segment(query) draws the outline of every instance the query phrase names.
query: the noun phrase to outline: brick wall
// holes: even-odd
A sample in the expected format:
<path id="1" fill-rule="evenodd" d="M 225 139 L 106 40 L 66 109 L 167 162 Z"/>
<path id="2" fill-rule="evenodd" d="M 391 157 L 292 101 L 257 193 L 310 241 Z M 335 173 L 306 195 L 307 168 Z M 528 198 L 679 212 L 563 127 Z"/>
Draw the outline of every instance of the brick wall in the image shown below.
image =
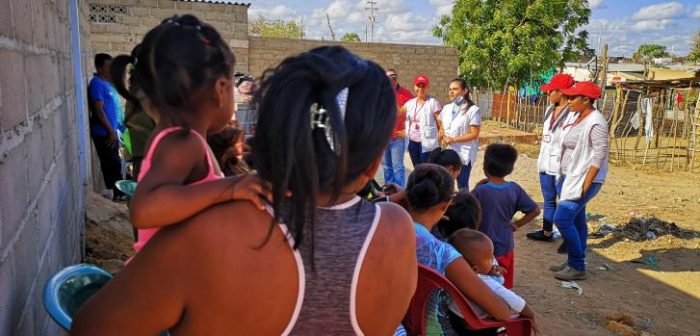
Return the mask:
<path id="1" fill-rule="evenodd" d="M 260 76 L 264 70 L 277 64 L 285 58 L 324 45 L 341 45 L 364 58 L 372 60 L 376 62 L 386 69 L 395 68 L 399 74 L 399 83 L 413 92 L 413 80 L 417 74 L 422 73 L 428 75 L 431 81 L 430 94 L 439 99 L 442 104 L 448 103 L 447 94 L 449 82 L 457 75 L 458 67 L 458 60 L 455 48 L 438 46 L 350 42 L 340 42 L 313 40 L 283 39 L 256 37 L 250 36 L 249 59 L 250 73 L 256 77 Z"/>
<path id="2" fill-rule="evenodd" d="M 0 0 L 0 112 L 0 335 L 55 335 L 60 332 L 44 311 L 41 298 L 43 286 L 49 275 L 64 266 L 80 261 L 84 218 L 85 187 L 80 172 L 80 148 L 78 132 L 85 131 L 87 126 L 79 124 L 76 115 L 76 88 L 71 58 L 71 40 L 69 0 Z M 84 59 L 83 68 L 87 71 L 90 61 L 89 26 L 83 25 L 81 32 Z M 87 6 L 79 0 L 81 20 L 87 22 Z"/>
<path id="3" fill-rule="evenodd" d="M 192 14 L 215 27 L 237 55 L 237 70 L 247 72 L 248 68 L 248 7 L 244 5 L 217 3 L 191 2 L 168 0 L 87 0 L 91 16 L 92 48 L 97 53 L 101 52 L 113 55 L 130 53 L 134 46 L 141 41 L 146 33 L 165 19 L 175 14 Z"/>

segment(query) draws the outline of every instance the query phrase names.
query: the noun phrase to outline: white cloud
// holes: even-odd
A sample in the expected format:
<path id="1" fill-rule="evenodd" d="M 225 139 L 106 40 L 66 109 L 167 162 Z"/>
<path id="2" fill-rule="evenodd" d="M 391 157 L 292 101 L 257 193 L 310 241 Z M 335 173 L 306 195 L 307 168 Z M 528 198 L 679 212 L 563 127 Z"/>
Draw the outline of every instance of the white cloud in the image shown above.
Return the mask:
<path id="1" fill-rule="evenodd" d="M 700 18 L 700 5 L 696 5 L 694 13 L 692 15 L 693 18 Z"/>
<path id="2" fill-rule="evenodd" d="M 298 15 L 297 11 L 282 4 L 279 4 L 271 6 L 266 7 L 258 6 L 260 7 L 251 6 L 249 13 L 249 18 L 266 17 L 270 19 L 276 19 L 289 20 L 290 18 L 294 18 Z"/>
<path id="3" fill-rule="evenodd" d="M 673 20 L 667 19 L 661 19 L 657 20 L 644 20 L 635 22 L 630 28 L 633 30 L 638 31 L 660 30 L 664 30 L 669 26 L 673 24 Z"/>
<path id="4" fill-rule="evenodd" d="M 440 17 L 444 15 L 451 15 L 454 3 L 454 0 L 429 0 L 430 4 L 434 5 L 436 8 L 436 14 L 439 18 Z M 601 0 L 595 0 L 598 1 L 603 1 Z"/>
<path id="5" fill-rule="evenodd" d="M 595 9 L 599 7 L 603 2 L 605 0 L 589 0 L 589 8 L 591 9 Z"/>
<path id="6" fill-rule="evenodd" d="M 644 7 L 637 11 L 632 17 L 633 19 L 638 20 L 650 20 L 667 19 L 675 17 L 683 11 L 683 5 L 678 2 L 670 2 L 668 3 L 663 3 Z"/>

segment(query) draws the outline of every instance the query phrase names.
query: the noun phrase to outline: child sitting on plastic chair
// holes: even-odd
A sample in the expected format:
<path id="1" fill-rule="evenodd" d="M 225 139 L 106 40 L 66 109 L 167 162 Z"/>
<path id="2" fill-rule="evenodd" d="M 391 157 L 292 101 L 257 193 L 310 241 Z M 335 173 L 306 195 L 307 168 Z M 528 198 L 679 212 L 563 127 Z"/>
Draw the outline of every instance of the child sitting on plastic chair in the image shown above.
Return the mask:
<path id="1" fill-rule="evenodd" d="M 502 277 L 500 282 L 494 275 L 491 275 L 493 266 L 493 255 L 494 249 L 493 244 L 489 238 L 484 234 L 478 231 L 469 229 L 461 229 L 456 232 L 449 238 L 448 242 L 459 252 L 487 286 L 503 300 L 510 308 L 513 317 L 522 316 L 532 319 L 533 329 L 537 332 L 535 322 L 534 312 L 521 297 L 503 286 Z M 450 321 L 454 329 L 463 334 L 462 331 L 466 331 L 464 324 L 463 317 L 452 300 L 449 304 Z M 471 303 L 477 313 L 481 317 L 488 317 L 488 314 L 480 307 L 470 300 Z M 478 335 L 496 334 L 494 330 L 484 332 Z"/>

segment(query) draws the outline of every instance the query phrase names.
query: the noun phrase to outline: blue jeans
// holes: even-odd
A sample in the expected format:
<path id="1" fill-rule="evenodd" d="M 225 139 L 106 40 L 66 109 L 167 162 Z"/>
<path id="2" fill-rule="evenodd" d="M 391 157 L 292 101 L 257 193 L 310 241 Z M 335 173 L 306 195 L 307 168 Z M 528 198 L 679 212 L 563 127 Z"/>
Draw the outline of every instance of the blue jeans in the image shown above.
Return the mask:
<path id="1" fill-rule="evenodd" d="M 430 154 L 433 152 L 422 152 L 420 156 L 420 159 L 421 163 L 428 163 L 430 158 Z"/>
<path id="2" fill-rule="evenodd" d="M 471 167 L 472 169 L 471 162 L 467 165 L 462 165 L 460 172 L 460 173 L 457 178 L 457 180 L 458 186 L 460 191 L 469 191 L 469 181 L 471 169 Z"/>
<path id="3" fill-rule="evenodd" d="M 408 150 L 411 161 L 414 167 L 423 162 L 421 160 L 422 149 L 421 142 L 417 142 L 409 140 L 408 145 Z"/>
<path id="4" fill-rule="evenodd" d="M 557 203 L 557 185 L 556 176 L 540 172 L 539 175 L 539 180 L 544 201 L 543 204 L 543 231 L 551 232 L 553 229 L 553 219 Z"/>
<path id="5" fill-rule="evenodd" d="M 585 253 L 587 245 L 587 239 L 588 231 L 586 213 L 586 205 L 600 190 L 603 184 L 599 183 L 592 183 L 589 189 L 582 198 L 575 200 L 560 200 L 556 207 L 553 219 L 563 238 L 567 245 L 567 249 L 568 257 L 567 264 L 571 267 L 579 271 L 585 270 Z M 564 177 L 557 183 L 557 188 L 560 193 Z"/>
<path id="6" fill-rule="evenodd" d="M 384 159 L 382 163 L 383 166 L 384 178 L 385 183 L 394 183 L 403 188 L 405 183 L 404 155 L 405 151 L 405 142 L 404 138 L 397 138 L 390 141 L 384 155 Z"/>

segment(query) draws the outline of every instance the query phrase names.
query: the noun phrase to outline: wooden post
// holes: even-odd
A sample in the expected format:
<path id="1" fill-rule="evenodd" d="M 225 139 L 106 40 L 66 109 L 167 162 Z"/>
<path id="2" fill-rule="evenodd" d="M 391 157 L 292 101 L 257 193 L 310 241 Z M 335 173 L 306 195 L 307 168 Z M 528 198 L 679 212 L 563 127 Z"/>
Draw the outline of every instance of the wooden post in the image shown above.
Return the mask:
<path id="1" fill-rule="evenodd" d="M 603 103 L 605 100 L 605 91 L 607 78 L 608 60 L 608 47 L 607 43 L 603 45 L 602 60 L 603 63 L 601 72 L 599 74 L 599 81 L 600 79 L 599 85 L 601 89 L 601 91 L 603 95 Z M 601 107 L 601 111 L 602 113 L 602 109 Z"/>
<path id="2" fill-rule="evenodd" d="M 620 149 L 615 136 L 616 122 L 618 115 L 620 105 L 622 90 L 620 85 L 616 85 L 616 94 L 615 103 L 611 120 L 609 132 L 609 142 L 614 142 L 615 148 L 616 158 L 619 162 L 620 158 L 619 149 Z"/>
<path id="3" fill-rule="evenodd" d="M 658 128 L 655 133 L 655 144 L 657 152 L 656 165 L 658 169 L 660 160 L 660 155 L 661 149 L 659 145 L 665 123 L 665 103 L 667 96 L 667 89 L 663 89 L 662 95 L 658 105 L 659 109 L 658 113 L 660 114 L 661 120 Z"/>
<path id="4" fill-rule="evenodd" d="M 633 162 L 636 163 L 638 149 L 642 134 L 645 133 L 645 126 L 646 120 L 645 116 L 643 112 L 645 105 L 643 99 L 645 98 L 649 98 L 650 89 L 646 87 L 645 93 L 640 96 L 640 105 L 638 110 L 639 116 L 639 127 L 635 144 L 634 151 Z M 652 107 L 653 110 L 653 104 Z"/>

